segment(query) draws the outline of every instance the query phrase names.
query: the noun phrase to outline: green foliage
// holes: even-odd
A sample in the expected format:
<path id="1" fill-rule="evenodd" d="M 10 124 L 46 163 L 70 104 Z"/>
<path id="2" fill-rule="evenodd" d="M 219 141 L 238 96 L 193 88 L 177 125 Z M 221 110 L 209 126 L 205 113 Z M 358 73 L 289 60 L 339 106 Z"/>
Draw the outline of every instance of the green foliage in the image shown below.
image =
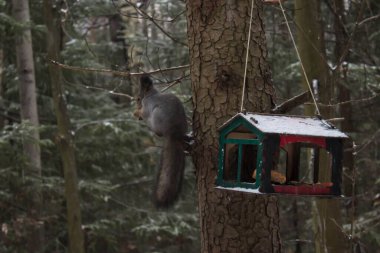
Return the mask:
<path id="1" fill-rule="evenodd" d="M 83 226 L 85 232 L 87 252 L 156 252 L 196 252 L 198 248 L 198 220 L 195 199 L 194 175 L 189 160 L 181 200 L 170 210 L 156 210 L 151 201 L 151 193 L 154 183 L 160 150 L 160 140 L 151 134 L 144 124 L 133 118 L 134 102 L 124 98 L 110 95 L 106 92 L 86 88 L 86 86 L 93 86 L 133 95 L 134 88 L 130 79 L 106 76 L 102 74 L 70 71 L 65 70 L 63 79 L 65 86 L 65 98 L 71 120 L 72 133 L 74 137 L 80 189 Z M 0 142 L 0 178 L 4 182 L 0 187 L 0 207 L 2 231 L 0 235 L 0 252 L 26 252 L 25 240 L 30 236 L 30 229 L 43 222 L 45 230 L 46 245 L 45 252 L 66 252 L 67 248 L 66 213 L 65 209 L 63 172 L 59 151 L 55 145 L 57 130 L 51 96 L 50 79 L 47 68 L 48 64 L 46 57 L 46 30 L 40 12 L 43 7 L 42 1 L 31 1 L 31 8 L 36 77 L 38 82 L 38 95 L 43 173 L 42 178 L 34 178 L 24 174 L 26 165 L 22 152 L 22 144 L 30 128 L 28 124 L 19 124 L 19 93 L 12 37 L 17 28 L 10 14 L 10 6 L 0 0 L 0 33 L 2 38 L 0 46 L 6 52 L 2 77 L 1 116 L 5 114 L 5 126 L 1 129 Z M 127 64 L 122 58 L 124 44 L 109 40 L 108 18 L 119 11 L 112 1 L 67 1 L 67 6 L 56 3 L 57 10 L 67 10 L 66 20 L 63 31 L 65 37 L 61 54 L 62 61 L 70 65 L 97 68 L 117 68 Z M 187 49 L 168 42 L 169 38 L 146 41 L 141 33 L 137 33 L 138 41 L 144 40 L 148 49 L 143 55 L 146 69 L 187 64 Z M 39 188 L 43 191 L 44 208 L 38 220 L 32 217 L 32 210 L 28 210 L 28 195 Z M 161 10 L 166 10 L 162 15 L 176 14 L 185 7 L 183 3 L 173 4 L 169 7 L 167 2 L 162 2 L 158 5 Z M 182 32 L 177 34 L 179 38 L 184 39 L 186 23 L 183 15 L 178 25 Z M 189 88 L 185 89 L 176 88 L 175 91 L 187 100 Z M 169 80 L 175 76 L 160 77 Z"/>

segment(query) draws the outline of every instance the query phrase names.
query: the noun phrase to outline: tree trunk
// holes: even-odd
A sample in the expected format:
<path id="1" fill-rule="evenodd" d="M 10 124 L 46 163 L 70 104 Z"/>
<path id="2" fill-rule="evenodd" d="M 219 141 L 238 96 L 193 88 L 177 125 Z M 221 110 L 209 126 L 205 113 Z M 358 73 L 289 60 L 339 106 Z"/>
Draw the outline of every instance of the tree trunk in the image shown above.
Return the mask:
<path id="1" fill-rule="evenodd" d="M 109 29 L 111 37 L 111 42 L 114 43 L 116 50 L 111 54 L 110 58 L 114 64 L 110 67 L 114 70 L 130 72 L 129 63 L 128 50 L 128 46 L 126 41 L 124 37 L 125 29 L 123 25 L 123 16 L 119 13 L 109 17 Z M 118 90 L 116 91 L 126 94 L 134 94 L 132 90 L 131 80 L 131 76 L 121 78 L 117 76 L 112 78 L 119 81 L 117 85 Z M 116 96 L 112 98 L 118 103 L 129 105 L 131 100 L 125 97 Z M 114 85 L 111 78 L 108 82 Z"/>
<path id="2" fill-rule="evenodd" d="M 30 28 L 28 27 L 30 22 L 29 9 L 29 5 L 28 1 L 22 0 L 13 0 L 13 11 L 15 20 L 21 24 L 19 25 L 27 26 L 17 34 L 16 41 L 16 51 L 18 71 L 18 75 L 20 82 L 20 96 L 21 118 L 23 122 L 28 121 L 30 122 L 33 128 L 30 133 L 31 137 L 24 140 L 24 152 L 28 160 L 29 165 L 28 174 L 39 177 L 41 176 L 41 166 L 39 140 L 39 135 L 38 128 L 39 124 L 38 117 L 37 105 L 36 88 L 33 57 L 32 40 Z"/>
<path id="3" fill-rule="evenodd" d="M 340 61 L 341 57 L 345 54 L 345 48 L 348 42 L 348 35 L 344 29 L 345 18 L 344 9 L 344 5 L 343 0 L 334 0 L 334 6 L 333 6 L 335 13 L 334 17 L 335 43 L 335 51 L 334 49 L 336 64 L 341 65 L 336 68 L 334 77 L 338 87 L 338 102 L 350 101 L 351 99 L 350 89 L 347 86 L 346 79 L 347 75 L 347 71 Z M 352 109 L 351 102 L 339 108 L 340 116 L 344 117 L 344 120 L 341 125 L 342 131 L 346 131 L 349 132 L 353 131 L 352 118 Z M 345 153 L 344 157 L 349 154 Z M 349 57 L 347 56 L 343 60 Z"/>
<path id="4" fill-rule="evenodd" d="M 191 65 L 192 99 L 194 108 L 193 117 L 193 128 L 196 145 L 194 149 L 193 158 L 196 169 L 198 190 L 201 236 L 201 252 L 280 252 L 279 217 L 276 197 L 270 196 L 254 195 L 215 189 L 215 183 L 217 167 L 218 129 L 226 120 L 240 111 L 246 47 L 248 37 L 250 1 L 229 1 L 187 0 L 188 40 Z M 266 61 L 267 53 L 265 35 L 262 20 L 263 11 L 261 1 L 255 1 L 247 77 L 245 100 L 245 107 L 248 111 L 257 112 L 269 112 L 271 108 L 274 90 L 268 65 Z"/>
<path id="5" fill-rule="evenodd" d="M 309 79 L 310 85 L 313 78 L 319 81 L 318 93 L 319 101 L 325 104 L 329 104 L 334 94 L 334 88 L 330 77 L 325 54 L 324 40 L 322 27 L 320 23 L 320 9 L 318 0 L 310 0 L 306 1 L 300 0 L 296 0 L 295 4 L 297 29 L 297 44 L 303 64 Z M 341 221 L 340 204 L 338 200 L 330 199 L 316 199 L 315 204 L 314 223 L 316 252 L 332 252 L 337 253 L 346 251 L 345 247 L 346 243 L 344 235 L 340 229 Z M 320 152 L 320 164 L 319 179 L 323 182 L 331 180 L 331 173 L 329 161 L 327 157 L 327 152 Z M 321 113 L 324 118 L 331 118 L 334 112 L 328 107 L 320 108 Z M 314 107 L 312 106 L 305 109 L 306 115 L 314 115 Z M 302 86 L 307 89 L 306 79 L 303 77 Z"/>
<path id="6" fill-rule="evenodd" d="M 27 164 L 27 168 L 23 171 L 28 180 L 39 183 L 33 185 L 33 192 L 31 192 L 27 203 L 30 217 L 36 221 L 28 230 L 31 231 L 27 241 L 28 249 L 32 252 L 41 252 L 43 248 L 43 228 L 39 226 L 37 221 L 41 215 L 42 209 L 42 195 L 40 182 L 41 176 L 41 158 L 39 142 L 40 138 L 39 133 L 39 123 L 37 105 L 37 100 L 33 53 L 31 31 L 29 25 L 30 25 L 29 0 L 12 0 L 14 20 L 22 26 L 16 35 L 16 54 L 18 71 L 20 99 L 21 121 L 30 125 L 28 133 L 23 136 L 23 151 Z"/>
<path id="7" fill-rule="evenodd" d="M 345 31 L 344 24 L 345 24 L 345 20 L 344 5 L 343 0 L 335 0 L 331 3 L 333 8 L 334 16 L 334 21 L 335 43 L 334 51 L 335 59 L 336 64 L 338 65 L 333 74 L 334 81 L 338 88 L 338 102 L 351 101 L 351 96 L 350 91 L 345 82 L 347 73 L 344 66 L 342 66 L 341 57 L 346 54 L 345 50 L 348 42 L 348 35 Z M 343 106 L 339 107 L 340 116 L 344 117 L 346 119 L 342 122 L 341 127 L 342 131 L 353 131 L 352 120 L 352 107 L 350 103 Z M 348 58 L 348 54 L 344 59 Z M 343 156 L 346 157 L 346 154 Z"/>
<path id="8" fill-rule="evenodd" d="M 4 58 L 4 52 L 2 48 L 0 48 L 0 130 L 4 127 L 5 121 L 3 114 L 5 113 L 5 110 L 3 101 L 4 91 L 2 79 Z"/>
<path id="9" fill-rule="evenodd" d="M 58 134 L 56 139 L 61 155 L 63 164 L 65 184 L 65 194 L 67 213 L 69 248 L 69 253 L 84 253 L 84 239 L 83 232 L 81 228 L 81 221 L 80 202 L 79 195 L 75 154 L 73 140 L 70 129 L 70 122 L 64 96 L 64 88 L 62 85 L 62 74 L 60 70 L 57 66 L 50 64 L 49 68 L 54 106 L 56 114 L 58 130 Z M 52 0 L 44 0 L 44 8 L 45 22 L 48 29 L 47 37 L 48 53 L 47 59 L 58 60 L 60 51 L 61 33 L 61 29 L 59 16 L 57 12 L 54 12 Z"/>
<path id="10" fill-rule="evenodd" d="M 334 0 L 333 4 L 334 18 L 335 44 L 335 51 L 334 49 L 336 64 L 340 64 L 340 59 L 345 53 L 345 48 L 348 42 L 348 34 L 345 32 L 344 27 L 345 22 L 344 5 L 343 0 Z M 353 141 L 346 140 L 344 144 L 343 165 L 345 172 L 349 175 L 344 177 L 344 194 L 347 196 L 352 196 L 352 175 L 354 163 L 354 158 L 352 150 Z M 347 67 L 340 65 L 334 72 L 334 80 L 337 84 L 338 88 L 338 102 L 351 101 L 351 94 L 347 80 Z M 352 106 L 350 102 L 339 107 L 339 116 L 344 118 L 344 121 L 342 122 L 340 127 L 343 132 L 353 132 L 352 115 Z M 348 208 L 352 208 L 349 205 Z"/>

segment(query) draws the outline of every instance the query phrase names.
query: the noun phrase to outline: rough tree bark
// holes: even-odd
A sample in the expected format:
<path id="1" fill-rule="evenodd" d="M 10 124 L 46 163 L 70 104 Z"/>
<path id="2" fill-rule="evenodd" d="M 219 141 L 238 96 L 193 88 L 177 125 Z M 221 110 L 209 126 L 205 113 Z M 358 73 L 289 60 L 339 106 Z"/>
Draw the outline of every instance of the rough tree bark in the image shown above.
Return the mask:
<path id="1" fill-rule="evenodd" d="M 33 192 L 30 193 L 30 197 L 27 202 L 30 217 L 37 221 L 42 213 L 42 197 L 41 186 L 38 182 L 41 178 L 41 158 L 39 142 L 40 138 L 39 133 L 39 122 L 37 106 L 37 101 L 36 86 L 33 55 L 32 38 L 30 26 L 29 0 L 13 0 L 12 3 L 14 20 L 18 23 L 18 30 L 16 34 L 16 55 L 19 83 L 20 104 L 21 118 L 22 123 L 28 123 L 30 126 L 28 133 L 23 136 L 23 152 L 27 163 L 24 172 L 29 182 L 37 182 L 37 184 L 33 184 Z M 38 225 L 38 221 L 27 229 L 30 231 L 27 242 L 28 248 L 31 252 L 41 252 L 43 248 L 43 228 Z"/>
<path id="2" fill-rule="evenodd" d="M 310 85 L 313 79 L 317 79 L 319 83 L 318 91 L 319 101 L 324 104 L 330 104 L 334 94 L 334 88 L 327 64 L 325 53 L 323 30 L 320 21 L 320 8 L 318 0 L 310 0 L 306 1 L 300 0 L 295 0 L 295 15 L 297 26 L 297 44 L 303 64 L 309 79 Z M 332 252 L 337 253 L 346 251 L 345 247 L 346 243 L 344 235 L 338 226 L 341 222 L 340 204 L 338 200 L 330 199 L 317 199 L 315 202 L 316 206 L 314 216 L 315 242 L 316 252 Z M 330 180 L 331 176 L 329 161 L 326 152 L 321 152 L 319 162 L 324 169 L 320 169 L 319 174 L 319 178 L 322 182 Z M 333 118 L 333 111 L 328 107 L 320 107 L 321 115 L 325 118 Z M 314 106 L 305 108 L 305 114 L 310 115 L 314 115 Z M 304 77 L 302 83 L 303 88 L 308 90 L 306 79 Z"/>
<path id="3" fill-rule="evenodd" d="M 49 68 L 54 106 L 57 120 L 58 133 L 56 139 L 57 144 L 60 150 L 64 173 L 65 185 L 65 194 L 67 215 L 69 247 L 69 253 L 84 253 L 84 239 L 83 232 L 81 228 L 81 219 L 80 204 L 77 175 L 75 152 L 68 113 L 64 95 L 64 88 L 62 84 L 62 74 L 60 69 L 56 65 L 50 64 Z M 43 0 L 44 10 L 45 22 L 48 29 L 47 40 L 48 59 L 57 61 L 59 57 L 61 38 L 61 31 L 59 15 L 58 14 L 53 7 L 53 0 Z"/>
<path id="4" fill-rule="evenodd" d="M 217 169 L 218 128 L 228 119 L 239 111 L 242 92 L 245 53 L 248 36 L 250 4 L 250 0 L 223 0 L 219 1 L 199 0 L 187 0 L 188 40 L 191 65 L 192 97 L 194 109 L 193 118 L 193 129 L 196 143 L 193 155 L 193 159 L 196 169 L 198 190 L 201 236 L 201 253 L 212 252 L 280 252 L 279 219 L 276 197 L 260 196 L 214 189 Z M 264 29 L 262 19 L 263 12 L 261 1 L 255 1 L 246 88 L 245 107 L 247 111 L 258 112 L 269 112 L 271 108 L 274 94 L 270 71 L 266 60 L 267 53 Z"/>

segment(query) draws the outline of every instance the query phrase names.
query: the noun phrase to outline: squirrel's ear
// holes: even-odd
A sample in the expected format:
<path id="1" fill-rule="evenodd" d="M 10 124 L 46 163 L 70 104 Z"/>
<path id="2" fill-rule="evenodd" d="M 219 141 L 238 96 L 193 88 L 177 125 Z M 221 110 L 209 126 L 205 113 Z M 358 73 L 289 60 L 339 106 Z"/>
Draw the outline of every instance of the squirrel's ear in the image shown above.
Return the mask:
<path id="1" fill-rule="evenodd" d="M 140 80 L 140 84 L 141 90 L 147 92 L 145 91 L 149 91 L 153 84 L 153 83 L 149 76 L 145 74 L 146 75 L 141 76 Z"/>

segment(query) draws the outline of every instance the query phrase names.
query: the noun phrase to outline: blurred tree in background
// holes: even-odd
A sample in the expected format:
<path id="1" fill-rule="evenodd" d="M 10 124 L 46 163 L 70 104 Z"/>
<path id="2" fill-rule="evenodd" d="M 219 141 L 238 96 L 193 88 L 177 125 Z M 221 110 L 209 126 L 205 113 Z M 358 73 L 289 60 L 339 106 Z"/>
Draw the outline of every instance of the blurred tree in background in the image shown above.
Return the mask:
<path id="1" fill-rule="evenodd" d="M 189 162 L 182 197 L 178 204 L 169 212 L 155 209 L 150 200 L 160 146 L 159 140 L 150 133 L 145 125 L 132 117 L 134 102 L 127 97 L 113 95 L 103 89 L 133 96 L 134 86 L 131 79 L 101 74 L 63 70 L 62 83 L 70 119 L 77 163 L 82 214 L 82 226 L 85 236 L 85 247 L 87 252 L 198 252 L 198 222 L 196 209 L 194 177 Z M 45 229 L 45 246 L 42 252 L 66 252 L 68 245 L 66 206 L 64 195 L 63 169 L 59 151 L 56 146 L 59 138 L 53 106 L 52 93 L 49 76 L 46 38 L 49 32 L 45 26 L 45 18 L 42 14 L 43 1 L 31 1 L 30 6 L 36 73 L 41 138 L 42 174 L 44 206 L 40 219 L 34 219 L 28 213 L 27 200 L 37 185 L 26 184 L 27 175 L 22 174 L 25 159 L 22 154 L 22 133 L 28 130 L 29 125 L 20 122 L 17 78 L 14 40 L 19 24 L 11 16 L 11 4 L 1 0 L 0 36 L 1 40 L 1 108 L 0 167 L 3 184 L 0 188 L 1 225 L 0 252 L 30 252 L 26 243 L 32 232 L 25 228 L 43 224 Z M 140 17 L 135 8 L 122 1 L 53 1 L 55 14 L 62 26 L 59 32 L 62 40 L 56 41 L 62 62 L 69 65 L 139 72 L 187 64 L 187 49 L 182 44 L 177 45 L 168 37 L 161 35 L 156 27 Z M 179 15 L 184 9 L 184 3 L 157 2 L 144 11 L 155 14 L 158 19 L 176 19 L 172 22 L 164 22 L 165 29 L 178 29 L 178 38 L 184 39 L 186 32 L 185 15 Z M 188 104 L 190 90 L 187 79 L 183 79 L 181 84 L 170 90 L 177 93 L 184 102 Z M 163 86 L 173 80 L 185 76 L 189 72 L 178 71 L 164 75 L 159 73 L 155 78 Z M 85 86 L 100 88 L 93 89 Z"/>
<path id="2" fill-rule="evenodd" d="M 333 223 L 343 235 L 348 245 L 333 245 L 342 249 L 348 246 L 351 252 L 370 252 L 378 248 L 380 231 L 378 224 L 379 204 L 379 171 L 379 107 L 379 53 L 376 44 L 379 40 L 377 27 L 379 23 L 379 12 L 380 4 L 375 1 L 315 1 L 319 4 L 315 11 L 319 12 L 317 18 L 322 33 L 313 35 L 319 40 L 323 40 L 324 47 L 318 51 L 320 41 L 308 41 L 309 52 L 305 54 L 317 54 L 311 66 L 313 72 L 323 64 L 328 66 L 330 97 L 327 101 L 320 101 L 319 106 L 323 110 L 328 109 L 332 118 L 344 117 L 343 121 L 333 123 L 348 133 L 356 145 L 354 150 L 350 143 L 345 147 L 343 184 L 346 196 L 350 198 L 353 190 L 356 195 L 352 198 L 339 200 L 340 211 L 335 210 L 337 214 L 341 216 L 342 224 L 333 219 Z M 273 77 L 279 103 L 303 92 L 299 88 L 303 75 L 285 24 L 281 11 L 276 8 L 267 8 L 267 31 L 269 55 Z M 314 198 L 279 197 L 283 248 L 284 252 L 317 252 L 314 239 L 321 235 L 314 234 L 311 215 Z M 305 24 L 297 23 L 295 16 L 304 9 L 295 8 L 293 1 L 286 1 L 284 7 L 293 33 L 297 38 L 311 31 L 301 31 Z M 302 114 L 302 110 L 311 103 L 307 102 L 305 106 L 300 106 L 292 110 L 289 114 Z M 338 250 L 331 249 L 327 252 L 338 252 Z M 356 162 L 352 161 L 353 154 Z"/>
<path id="3" fill-rule="evenodd" d="M 52 1 L 55 17 L 60 23 L 60 41 L 56 41 L 61 64 L 84 67 L 81 71 L 61 68 L 65 100 L 70 120 L 76 160 L 85 252 L 200 252 L 199 227 L 194 170 L 188 158 L 183 191 L 177 204 L 170 210 L 156 210 L 150 200 L 161 141 L 151 134 L 145 125 L 133 118 L 134 101 L 127 96 L 115 95 L 121 93 L 133 96 L 136 91 L 137 77 L 89 71 L 85 68 L 109 69 L 118 71 L 145 72 L 189 64 L 187 41 L 186 5 L 184 1 L 160 0 L 153 1 L 95 0 L 59 0 Z M 34 229 L 43 226 L 45 239 L 42 252 L 67 252 L 68 244 L 66 205 L 61 155 L 57 147 L 59 136 L 53 104 L 47 40 L 49 31 L 45 24 L 43 0 L 30 0 L 31 23 L 21 23 L 12 17 L 12 1 L 0 0 L 0 179 L 0 252 L 30 252 L 27 246 Z M 340 199 L 340 210 L 335 210 L 341 215 L 342 223 L 339 228 L 356 252 L 376 252 L 380 246 L 380 210 L 379 135 L 380 49 L 379 22 L 380 4 L 377 0 L 336 1 L 319 1 L 320 7 L 318 19 L 321 23 L 327 63 L 334 85 L 332 99 L 319 105 L 331 108 L 334 117 L 345 117 L 344 121 L 335 123 L 349 133 L 355 143 L 354 150 L 349 145 L 345 150 L 354 155 L 355 163 L 346 163 L 344 176 L 345 190 L 355 192 L 355 198 Z M 16 60 L 15 39 L 25 27 L 31 28 L 37 93 L 41 158 L 41 178 L 22 173 L 28 164 L 23 152 L 23 137 L 33 129 L 31 125 L 23 122 L 20 114 L 19 83 Z M 300 93 L 301 72 L 279 5 L 267 5 L 263 16 L 267 38 L 268 58 L 279 104 Z M 315 252 L 311 210 L 313 199 L 278 196 L 283 252 Z M 178 95 L 185 104 L 189 118 L 192 113 L 191 100 L 190 71 L 184 67 L 175 71 L 158 71 L 153 76 L 155 83 Z M 32 195 L 42 190 L 43 207 L 38 217 L 30 215 L 28 204 Z M 297 35 L 297 24 L 294 20 L 296 9 L 293 1 L 286 1 L 284 5 L 293 33 Z M 302 114 L 304 106 L 300 105 L 289 113 Z"/>

